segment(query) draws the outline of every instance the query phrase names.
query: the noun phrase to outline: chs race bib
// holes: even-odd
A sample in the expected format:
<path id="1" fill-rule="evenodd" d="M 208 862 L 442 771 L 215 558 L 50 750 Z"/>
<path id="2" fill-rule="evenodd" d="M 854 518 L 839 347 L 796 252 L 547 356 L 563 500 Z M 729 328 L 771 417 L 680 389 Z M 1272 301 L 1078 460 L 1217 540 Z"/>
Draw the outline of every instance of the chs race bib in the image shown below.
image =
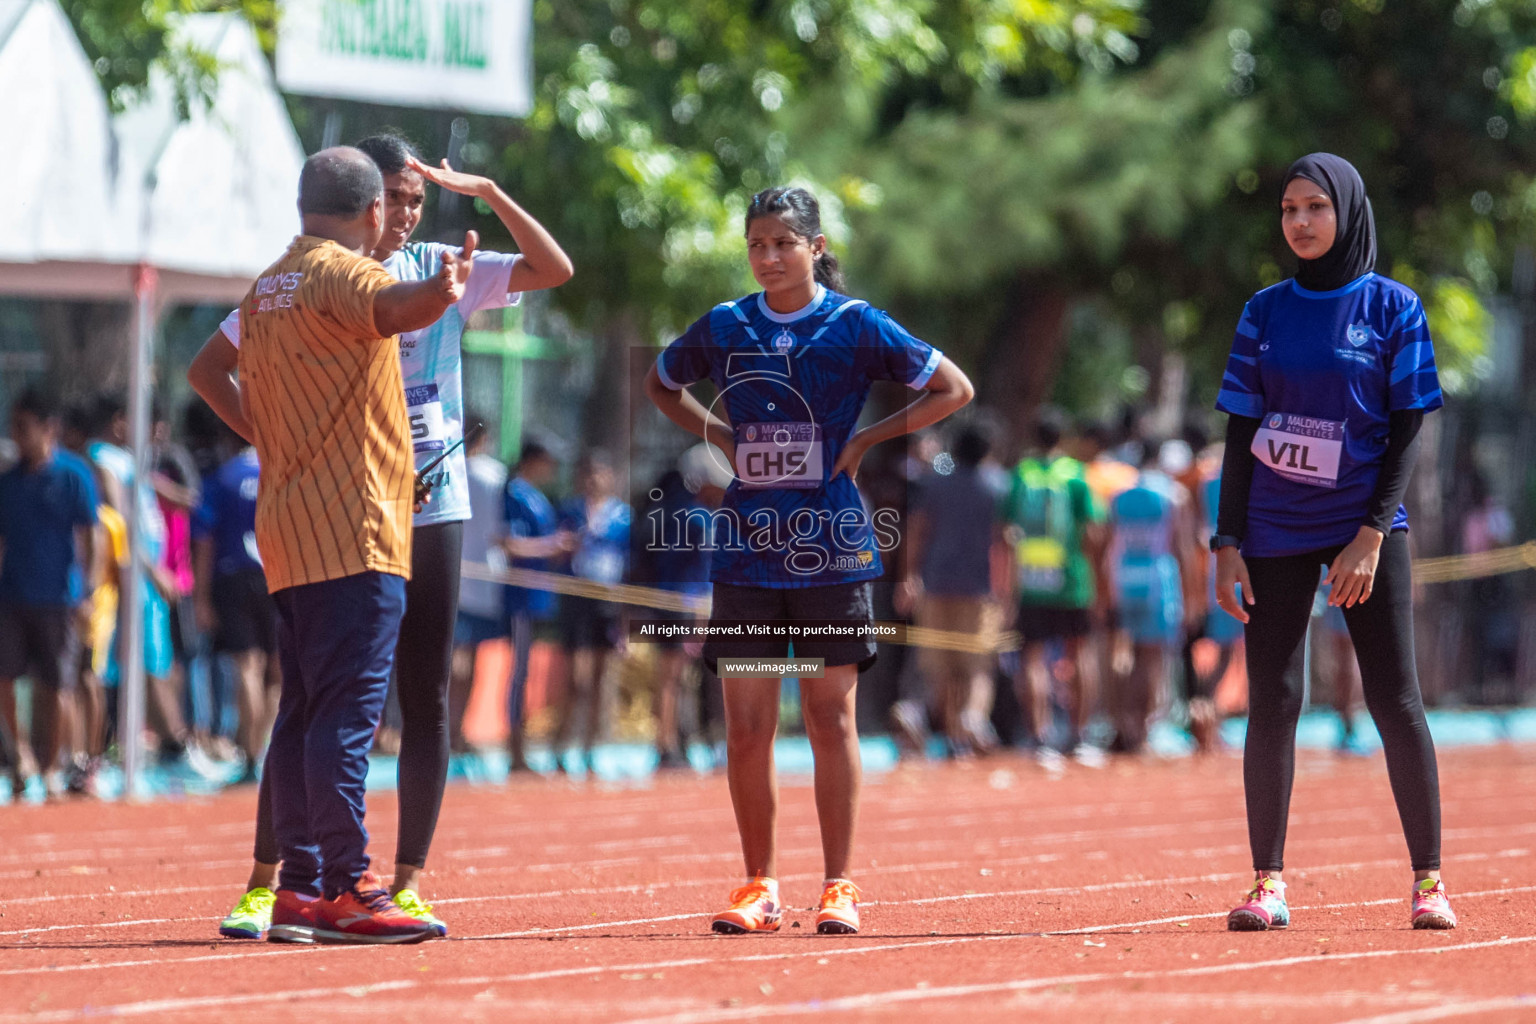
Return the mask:
<path id="1" fill-rule="evenodd" d="M 822 485 L 824 478 L 823 447 L 820 427 L 813 423 L 749 423 L 738 427 L 736 433 L 736 474 L 744 487 L 766 488 L 815 489 Z"/>
<path id="2" fill-rule="evenodd" d="M 446 430 L 442 404 L 439 397 L 437 384 L 427 384 L 406 389 L 406 402 L 415 453 L 442 451 L 446 446 Z"/>
<path id="3" fill-rule="evenodd" d="M 1326 488 L 1334 488 L 1337 484 L 1345 431 L 1345 423 L 1292 414 L 1270 413 L 1265 416 L 1261 427 L 1256 433 L 1250 450 L 1261 463 L 1286 479 Z"/>

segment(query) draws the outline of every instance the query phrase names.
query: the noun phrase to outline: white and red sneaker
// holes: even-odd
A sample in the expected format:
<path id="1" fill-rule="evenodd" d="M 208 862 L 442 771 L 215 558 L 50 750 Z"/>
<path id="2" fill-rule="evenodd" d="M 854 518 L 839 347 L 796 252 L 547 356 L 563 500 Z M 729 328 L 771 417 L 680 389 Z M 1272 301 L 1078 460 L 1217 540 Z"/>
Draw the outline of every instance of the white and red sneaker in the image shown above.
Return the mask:
<path id="1" fill-rule="evenodd" d="M 375 875 L 366 871 L 353 887 L 332 900 L 323 900 L 315 905 L 314 940 L 325 943 L 396 944 L 420 942 L 439 935 L 433 924 L 409 916 L 391 899 Z"/>
<path id="2" fill-rule="evenodd" d="M 1412 928 L 1417 929 L 1448 930 L 1457 927 L 1457 918 L 1450 905 L 1443 883 L 1438 879 L 1427 879 L 1417 882 L 1413 895 L 1411 917 Z"/>

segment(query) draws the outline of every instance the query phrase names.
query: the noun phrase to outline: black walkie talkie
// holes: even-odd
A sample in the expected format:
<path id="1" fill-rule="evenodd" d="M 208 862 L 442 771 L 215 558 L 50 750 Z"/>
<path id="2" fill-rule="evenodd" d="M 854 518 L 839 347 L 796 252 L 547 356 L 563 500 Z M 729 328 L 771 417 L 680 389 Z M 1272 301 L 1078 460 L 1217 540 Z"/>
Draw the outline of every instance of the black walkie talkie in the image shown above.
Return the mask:
<path id="1" fill-rule="evenodd" d="M 415 473 L 415 503 L 419 505 L 426 501 L 432 490 L 441 484 L 443 479 L 443 472 L 432 472 L 447 458 L 461 446 L 466 446 L 475 442 L 484 430 L 484 424 L 477 422 L 457 441 L 448 447 L 434 459 Z"/>

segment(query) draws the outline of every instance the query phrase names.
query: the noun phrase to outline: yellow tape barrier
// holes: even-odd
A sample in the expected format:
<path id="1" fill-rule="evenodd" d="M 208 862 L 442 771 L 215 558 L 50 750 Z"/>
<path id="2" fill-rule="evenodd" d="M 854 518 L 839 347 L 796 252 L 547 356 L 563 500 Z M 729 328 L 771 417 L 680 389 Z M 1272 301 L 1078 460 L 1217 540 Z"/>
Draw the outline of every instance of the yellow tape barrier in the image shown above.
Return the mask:
<path id="1" fill-rule="evenodd" d="M 711 600 L 706 596 L 691 596 L 657 588 L 628 584 L 607 585 L 563 574 L 517 568 L 494 570 L 482 563 L 465 560 L 461 571 L 466 578 L 582 597 L 620 604 L 686 613 L 707 619 Z M 1414 562 L 1415 580 L 1424 583 L 1444 583 L 1498 575 L 1536 568 L 1536 540 L 1516 546 L 1482 553 L 1421 559 Z M 1016 649 L 1021 639 L 1016 631 L 974 633 L 934 629 L 901 623 L 878 623 L 895 628 L 896 636 L 890 642 L 931 649 L 970 653 L 992 653 Z"/>
<path id="2" fill-rule="evenodd" d="M 1520 545 L 1481 553 L 1420 559 L 1414 562 L 1414 574 L 1416 581 L 1424 583 L 1443 583 L 1506 574 L 1536 567 L 1536 541 L 1529 541 Z"/>

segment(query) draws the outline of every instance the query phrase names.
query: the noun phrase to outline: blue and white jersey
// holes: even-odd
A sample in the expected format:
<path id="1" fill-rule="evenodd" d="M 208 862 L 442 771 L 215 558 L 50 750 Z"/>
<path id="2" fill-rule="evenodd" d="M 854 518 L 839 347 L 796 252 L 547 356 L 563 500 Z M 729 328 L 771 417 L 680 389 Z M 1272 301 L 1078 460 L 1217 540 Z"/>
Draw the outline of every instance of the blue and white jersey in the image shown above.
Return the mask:
<path id="1" fill-rule="evenodd" d="M 419 471 L 463 436 L 462 358 L 461 343 L 468 318 L 477 311 L 517 305 L 522 295 L 508 292 L 511 271 L 521 256 L 477 249 L 463 297 L 430 327 L 399 335 L 398 343 L 416 465 Z M 462 445 L 432 472 L 444 471 L 442 482 L 433 491 L 429 503 L 413 518 L 413 526 L 470 519 L 471 509 L 466 458 Z M 444 252 L 461 253 L 461 248 L 438 243 L 413 241 L 384 260 L 383 266 L 401 283 L 430 279 L 440 271 Z M 239 309 L 234 310 L 221 324 L 221 330 L 237 349 L 240 344 Z"/>
<path id="2" fill-rule="evenodd" d="M 736 453 L 735 477 L 722 503 L 730 528 L 718 531 L 711 571 L 712 582 L 773 588 L 827 586 L 875 579 L 883 574 L 878 539 L 893 545 L 895 517 L 867 511 L 855 483 L 844 474 L 828 479 L 854 429 L 873 381 L 890 379 L 921 390 L 940 364 L 942 353 L 911 335 L 885 313 L 864 302 L 820 288 L 806 307 L 787 315 L 772 311 L 760 293 L 718 305 L 663 351 L 656 365 L 661 382 L 675 390 L 708 378 L 718 389 L 713 411 L 734 426 Z"/>
<path id="3" fill-rule="evenodd" d="M 1340 289 L 1311 292 L 1288 280 L 1257 293 L 1248 303 L 1238 326 L 1217 403 L 1219 411 L 1262 420 L 1252 447 L 1257 463 L 1250 493 L 1245 555 L 1264 557 L 1302 553 L 1349 542 L 1364 523 L 1387 445 L 1390 412 L 1412 410 L 1431 411 L 1443 405 L 1425 313 L 1418 297 L 1407 286 L 1370 272 Z M 1392 529 L 1407 529 L 1407 513 L 1399 507 Z"/>
<path id="4" fill-rule="evenodd" d="M 1110 516 L 1113 527 L 1112 563 L 1114 567 L 1118 594 L 1121 601 L 1178 600 L 1181 596 L 1174 540 L 1177 509 L 1182 499 L 1181 488 L 1173 479 L 1158 471 L 1143 471 L 1133 486 L 1111 499 Z"/>
<path id="5" fill-rule="evenodd" d="M 507 536 L 514 538 L 543 538 L 555 533 L 559 522 L 553 505 L 539 488 L 521 476 L 514 476 L 507 482 L 504 494 L 502 521 Z M 525 612 L 536 619 L 547 616 L 554 607 L 554 594 L 549 591 L 510 586 L 504 592 L 504 607 L 508 617 Z M 545 558 L 512 558 L 511 567 L 545 571 L 551 571 L 551 559 Z"/>
<path id="6" fill-rule="evenodd" d="M 560 526 L 577 534 L 576 546 L 570 555 L 569 568 L 572 575 L 595 582 L 611 585 L 623 581 L 628 563 L 632 514 L 629 506 L 615 497 L 608 497 L 594 507 L 582 498 L 574 498 L 566 502 L 560 510 Z"/>
<path id="7" fill-rule="evenodd" d="M 201 504 L 192 518 L 191 531 L 194 540 L 211 540 L 213 547 L 215 576 L 222 576 L 250 570 L 260 571 L 262 566 L 255 535 L 256 505 L 259 476 L 259 462 L 254 448 L 249 448 L 229 459 L 205 480 Z"/>

